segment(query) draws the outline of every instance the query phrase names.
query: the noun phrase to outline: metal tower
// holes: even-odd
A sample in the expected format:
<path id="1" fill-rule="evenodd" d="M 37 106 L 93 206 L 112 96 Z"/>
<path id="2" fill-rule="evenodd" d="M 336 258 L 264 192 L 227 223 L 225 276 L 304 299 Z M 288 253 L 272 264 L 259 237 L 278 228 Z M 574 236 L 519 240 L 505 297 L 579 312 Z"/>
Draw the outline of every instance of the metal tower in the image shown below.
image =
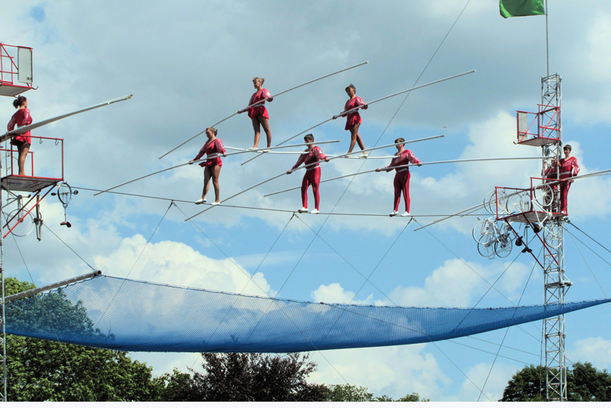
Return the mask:
<path id="1" fill-rule="evenodd" d="M 545 304 L 557 304 L 565 302 L 565 296 L 572 283 L 566 278 L 565 271 L 563 237 L 565 214 L 555 214 L 543 222 L 543 230 L 544 242 L 550 250 L 544 252 L 543 262 L 544 272 L 544 296 Z M 544 321 L 543 333 L 545 340 L 546 394 L 548 401 L 567 401 L 567 371 L 565 355 L 565 345 L 566 335 L 564 314 Z M 543 122 L 550 124 L 541 130 L 548 133 L 544 136 L 557 141 L 543 146 L 542 151 L 544 168 L 556 165 L 561 158 L 562 144 L 560 115 L 561 97 L 561 77 L 557 74 L 542 78 L 541 108 Z M 554 194 L 552 207 L 559 208 L 559 194 Z M 554 110 L 558 112 L 557 116 L 553 114 Z M 556 171 L 556 177 L 559 177 L 559 171 Z"/>
<path id="2" fill-rule="evenodd" d="M 527 188 L 496 187 L 492 195 L 484 200 L 484 208 L 493 216 L 479 221 L 472 232 L 480 254 L 491 259 L 497 256 L 503 258 L 511 252 L 515 239 L 515 246 L 524 246 L 523 252 L 529 252 L 544 271 L 544 303 L 548 305 L 564 303 L 566 294 L 572 283 L 565 275 L 563 237 L 564 223 L 568 214 L 562 211 L 560 191 L 567 186 L 561 184 L 559 166 L 562 149 L 561 114 L 561 77 L 557 74 L 542 77 L 541 101 L 536 112 L 517 111 L 517 143 L 521 145 L 540 147 L 542 151 L 542 171 L 540 177 L 531 177 L 531 187 Z M 565 316 L 561 315 L 545 320 L 543 324 L 543 335 L 545 340 L 546 396 L 548 401 L 567 401 L 567 373 L 565 354 Z M 543 247 L 542 256 L 537 257 L 529 246 L 528 234 L 533 234 L 541 243 Z"/>

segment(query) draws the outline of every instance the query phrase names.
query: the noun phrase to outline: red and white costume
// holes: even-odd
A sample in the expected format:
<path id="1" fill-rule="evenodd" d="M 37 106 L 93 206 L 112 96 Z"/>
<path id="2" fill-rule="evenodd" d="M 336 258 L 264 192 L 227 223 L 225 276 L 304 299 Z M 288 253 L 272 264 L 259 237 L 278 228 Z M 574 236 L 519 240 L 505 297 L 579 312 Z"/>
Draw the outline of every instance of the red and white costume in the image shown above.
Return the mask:
<path id="1" fill-rule="evenodd" d="M 268 112 L 264 104 L 266 99 L 270 99 L 270 102 L 273 101 L 273 97 L 271 97 L 271 93 L 267 89 L 263 88 L 261 90 L 254 93 L 250 99 L 249 106 L 261 101 L 263 101 L 261 105 L 253 107 L 250 107 L 247 109 L 249 118 L 252 118 L 260 116 L 269 119 Z"/>
<path id="2" fill-rule="evenodd" d="M 7 126 L 7 130 L 10 131 L 14 130 L 16 126 L 19 127 L 30 125 L 33 121 L 28 108 L 24 108 L 22 109 L 18 109 L 16 113 L 12 117 Z M 24 142 L 27 144 L 31 144 L 31 130 L 20 135 L 15 136 L 11 141 L 12 145 L 19 144 L 16 142 Z"/>
<path id="3" fill-rule="evenodd" d="M 396 173 L 394 180 L 394 211 L 398 212 L 401 194 L 402 191 L 405 203 L 405 208 L 406 212 L 410 212 L 410 202 L 409 188 L 410 174 L 409 167 L 395 169 Z M 392 160 L 388 167 L 406 165 L 410 163 L 419 164 L 420 160 L 415 157 L 412 151 L 405 149 L 401 154 L 397 153 L 396 157 L 392 159 Z M 393 170 L 387 168 L 387 172 Z"/>
<path id="4" fill-rule="evenodd" d="M 291 170 L 294 170 L 302 164 L 309 166 L 303 178 L 301 189 L 302 203 L 304 208 L 308 208 L 307 201 L 307 189 L 311 183 L 312 187 L 315 203 L 315 209 L 319 210 L 320 199 L 319 188 L 321 174 L 321 170 L 319 166 L 319 161 L 328 159 L 327 157 L 318 146 L 314 146 L 312 150 L 300 155 L 296 163 Z"/>
<path id="5" fill-rule="evenodd" d="M 218 157 L 208 158 L 206 161 L 199 164 L 202 167 L 213 167 L 217 165 L 222 167 L 222 161 L 220 155 L 225 154 L 226 151 L 220 138 L 215 138 L 213 141 L 209 141 L 202 147 L 197 155 L 193 160 L 199 160 L 205 153 L 208 157 L 214 154 L 218 154 Z"/>
<path id="6" fill-rule="evenodd" d="M 358 124 L 362 123 L 362 119 L 359 113 L 360 109 L 347 114 L 347 119 L 346 123 L 345 130 L 350 130 L 354 125 L 358 123 Z M 348 100 L 345 105 L 344 111 L 347 111 L 356 108 L 356 107 L 366 105 L 362 109 L 367 109 L 368 107 L 360 97 L 356 96 Z"/>
<path id="7" fill-rule="evenodd" d="M 564 158 L 560 159 L 559 163 L 560 179 L 566 179 L 575 176 L 577 176 L 580 170 L 577 159 L 573 156 L 566 159 Z M 563 213 L 567 213 L 568 205 L 568 193 L 572 181 L 565 181 L 560 183 L 561 210 Z"/>

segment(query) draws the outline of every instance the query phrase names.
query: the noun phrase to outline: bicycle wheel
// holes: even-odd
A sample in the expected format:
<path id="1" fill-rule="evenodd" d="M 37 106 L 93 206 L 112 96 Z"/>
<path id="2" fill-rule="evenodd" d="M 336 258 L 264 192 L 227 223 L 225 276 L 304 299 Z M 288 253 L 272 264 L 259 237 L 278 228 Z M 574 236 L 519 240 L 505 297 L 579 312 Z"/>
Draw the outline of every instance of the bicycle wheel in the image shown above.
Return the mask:
<path id="1" fill-rule="evenodd" d="M 496 243 L 496 253 L 500 258 L 504 258 L 508 256 L 511 252 L 513 248 L 513 241 L 509 233 L 502 233 L 499 237 Z"/>
<path id="2" fill-rule="evenodd" d="M 554 198 L 554 194 L 551 186 L 547 184 L 544 184 L 537 186 L 533 189 L 534 201 L 538 206 L 546 211 L 549 210 Z"/>
<path id="3" fill-rule="evenodd" d="M 27 209 L 23 208 L 16 208 L 7 215 L 6 216 L 7 224 L 6 228 L 11 231 L 14 236 L 20 237 L 24 237 L 28 235 L 33 229 L 34 225 L 34 221 L 33 217 L 31 213 L 27 214 Z"/>
<path id="4" fill-rule="evenodd" d="M 71 200 L 72 196 L 72 190 L 69 184 L 65 182 L 63 182 L 58 185 L 58 188 L 57 195 L 61 203 L 65 206 L 67 206 Z"/>
<path id="5" fill-rule="evenodd" d="M 478 244 L 482 242 L 486 242 L 488 240 L 487 236 L 495 234 L 494 230 L 494 226 L 493 222 L 489 219 L 484 219 L 477 222 L 472 231 L 472 235 L 474 239 Z"/>
<path id="6" fill-rule="evenodd" d="M 485 242 L 478 242 L 477 248 L 479 253 L 483 256 L 492 259 L 496 252 L 496 245 L 497 241 L 494 234 L 489 234 L 485 236 L 488 238 Z"/>

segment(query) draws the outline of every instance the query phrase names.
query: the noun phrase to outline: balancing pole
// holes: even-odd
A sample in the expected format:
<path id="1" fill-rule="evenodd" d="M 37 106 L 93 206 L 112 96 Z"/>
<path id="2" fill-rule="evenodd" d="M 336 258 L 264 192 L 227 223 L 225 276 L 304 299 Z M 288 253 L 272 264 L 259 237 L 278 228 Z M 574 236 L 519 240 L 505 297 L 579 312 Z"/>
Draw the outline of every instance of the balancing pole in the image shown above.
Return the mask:
<path id="1" fill-rule="evenodd" d="M 368 60 L 359 64 L 337 71 L 309 81 L 294 87 L 287 89 L 271 97 L 277 97 L 283 94 L 296 89 L 312 83 L 351 69 L 367 64 L 368 64 Z M 205 132 L 205 128 L 204 130 L 200 132 L 186 141 L 171 150 L 160 157 L 159 156 L 159 160 L 163 158 L 192 140 Z M 237 112 L 236 112 L 209 127 L 214 127 L 225 121 L 238 114 Z M 250 105 L 245 109 L 263 104 L 265 100 L 264 101 L 260 101 Z"/>
<path id="2" fill-rule="evenodd" d="M 269 182 L 287 174 L 287 171 L 259 183 L 229 197 L 222 202 L 228 201 L 238 196 L 259 186 Z M 207 211 L 216 206 L 212 206 L 186 219 L 185 218 L 185 222 L 190 220 Z M 320 163 L 318 162 L 312 164 L 298 167 L 290 172 L 314 166 Z"/>
<path id="3" fill-rule="evenodd" d="M 99 192 L 93 195 L 95 196 L 111 191 L 115 189 L 157 174 L 181 167 L 187 165 L 201 162 L 210 159 L 218 157 L 227 157 L 229 156 L 254 152 L 251 150 L 244 150 L 240 150 L 240 151 L 223 155 L 219 154 L 213 154 L 208 156 L 204 159 L 199 160 L 185 163 L 161 170 L 143 176 L 110 188 Z M 269 149 L 275 149 L 288 147 L 305 146 L 309 143 L 302 143 L 304 144 L 289 145 L 291 146 L 273 147 Z M 318 144 L 338 143 L 341 140 L 336 140 L 332 141 L 327 141 L 319 142 Z"/>
<path id="4" fill-rule="evenodd" d="M 463 159 L 451 160 L 428 162 L 417 164 L 410 164 L 388 167 L 380 168 L 380 172 L 383 171 L 401 168 L 416 166 L 420 166 L 438 164 L 442 164 L 462 162 L 496 161 L 499 160 L 517 160 L 536 159 L 540 160 L 540 157 L 520 157 L 516 158 L 490 158 L 468 159 Z M 359 172 L 336 177 L 324 180 L 321 180 L 320 184 L 321 183 L 333 181 L 344 178 L 375 172 L 377 170 L 366 170 L 368 171 Z M 299 187 L 292 188 L 264 195 L 266 197 L 286 192 L 301 188 Z M 402 144 L 402 142 L 397 144 Z"/>
<path id="5" fill-rule="evenodd" d="M 415 90 L 452 79 L 462 76 L 470 74 L 476 72 L 474 69 L 470 71 L 455 75 L 431 82 L 405 90 L 380 98 L 367 103 L 366 104 L 340 113 L 312 127 L 293 136 L 277 145 L 281 145 L 304 133 L 313 129 L 325 123 L 338 118 L 338 117 L 347 115 L 349 113 L 359 110 L 363 106 L 368 106 L 381 101 Z M 262 155 L 258 155 L 241 164 L 243 165 L 261 156 Z M 365 150 L 371 150 L 370 148 Z"/>

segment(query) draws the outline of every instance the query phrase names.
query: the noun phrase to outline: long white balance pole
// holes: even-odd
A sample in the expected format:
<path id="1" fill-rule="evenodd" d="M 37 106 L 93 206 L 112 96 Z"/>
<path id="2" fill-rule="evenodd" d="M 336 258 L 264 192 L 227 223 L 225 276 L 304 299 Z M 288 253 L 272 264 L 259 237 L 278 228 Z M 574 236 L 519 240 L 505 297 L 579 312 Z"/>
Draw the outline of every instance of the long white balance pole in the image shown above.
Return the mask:
<path id="1" fill-rule="evenodd" d="M 519 160 L 536 159 L 540 160 L 542 157 L 519 157 L 517 158 L 489 158 L 467 159 L 463 159 L 427 162 L 418 164 L 411 164 L 389 167 L 380 168 L 380 171 L 390 170 L 394 169 L 410 167 L 415 166 L 421 166 L 437 164 L 457 163 L 464 162 L 477 162 L 486 161 L 509 160 Z M 361 172 L 344 175 L 324 180 L 321 180 L 320 184 L 321 183 L 333 181 L 344 178 L 375 172 L 375 169 Z M 264 195 L 266 197 L 286 192 L 295 190 L 301 188 L 299 187 L 292 188 Z"/>
<path id="2" fill-rule="evenodd" d="M 111 191 L 115 189 L 151 176 L 171 170 L 190 164 L 198 163 L 210 159 L 218 157 L 226 157 L 234 155 L 249 153 L 254 152 L 251 150 L 240 150 L 240 151 L 223 155 L 221 154 L 213 154 L 203 159 L 185 163 L 168 168 L 157 171 L 137 178 L 94 194 L 95 196 Z M 307 146 L 309 143 L 303 143 L 289 146 L 275 147 L 269 149 L 291 147 L 303 146 Z M 319 144 L 337 143 L 341 141 L 335 140 L 333 141 L 326 141 L 317 143 Z"/>
<path id="3" fill-rule="evenodd" d="M 418 86 L 389 95 L 372 101 L 367 103 L 362 106 L 368 106 L 387 99 L 409 92 L 435 84 L 469 74 L 476 72 L 474 69 L 470 71 L 466 72 L 441 79 Z M 300 135 L 339 117 L 344 116 L 363 107 L 360 106 L 353 109 L 347 110 L 349 111 L 344 111 L 339 114 L 332 117 L 322 122 L 283 141 L 279 145 L 283 144 L 291 140 Z M 262 155 L 258 155 L 241 164 L 243 165 L 261 156 Z M 366 151 L 372 149 L 365 149 Z"/>
<path id="4" fill-rule="evenodd" d="M 17 135 L 22 134 L 26 132 L 46 125 L 68 117 L 82 113 L 102 107 L 123 101 L 131 99 L 133 96 L 133 94 L 127 96 L 114 99 L 92 106 L 82 109 L 66 114 L 61 115 L 25 126 L 17 128 L 13 130 L 8 132 L 0 137 L 0 142 L 3 142 L 8 139 L 13 135 Z"/>
<path id="5" fill-rule="evenodd" d="M 369 63 L 366 61 L 359 64 L 334 72 L 306 82 L 283 91 L 272 96 L 277 97 L 288 92 L 312 83 L 329 77 L 349 70 Z M 200 132 L 186 141 L 164 154 L 159 159 L 163 158 L 192 140 L 205 132 L 205 128 L 204 130 Z M 220 124 L 234 116 L 239 113 L 236 112 L 216 123 L 210 126 L 214 127 Z M 260 101 L 250 105 L 246 108 L 244 110 L 254 106 L 260 105 L 265 101 Z"/>

